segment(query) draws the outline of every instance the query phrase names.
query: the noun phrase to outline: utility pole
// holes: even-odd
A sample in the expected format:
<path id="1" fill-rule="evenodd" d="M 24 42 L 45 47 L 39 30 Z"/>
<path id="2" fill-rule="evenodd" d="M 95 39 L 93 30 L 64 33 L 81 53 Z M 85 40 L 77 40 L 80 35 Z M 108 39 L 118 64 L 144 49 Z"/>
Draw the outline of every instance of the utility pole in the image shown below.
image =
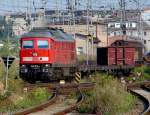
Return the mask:
<path id="1" fill-rule="evenodd" d="M 125 6 L 126 5 L 125 0 L 120 0 L 120 6 L 121 14 L 120 25 L 122 32 L 122 38 L 123 40 L 125 36 L 126 38 L 126 13 L 125 9 L 126 11 Z"/>
<path id="2" fill-rule="evenodd" d="M 66 7 L 68 15 L 68 29 L 70 32 L 71 33 L 70 18 L 71 18 L 70 13 L 71 8 L 70 1 L 71 0 L 66 0 L 67 6 Z"/>
<path id="3" fill-rule="evenodd" d="M 64 11 L 63 6 L 64 5 L 61 5 L 61 11 L 62 21 L 63 25 L 65 25 L 64 20 L 65 22 L 64 14 L 65 9 Z M 60 4 L 63 4 L 63 0 L 59 1 L 62 3 Z"/>
<path id="4" fill-rule="evenodd" d="M 91 37 L 91 43 L 92 53 L 91 54 L 93 60 L 94 52 L 94 42 L 93 44 L 94 40 L 93 38 L 94 36 L 94 32 L 93 31 L 90 33 Z M 89 10 L 91 11 L 91 15 L 93 15 L 93 13 L 92 10 L 93 12 L 92 5 L 92 0 L 89 0 Z M 91 24 L 91 27 L 93 27 L 93 23 L 91 18 L 90 26 Z"/>
<path id="5" fill-rule="evenodd" d="M 125 0 L 120 0 L 121 13 L 121 24 L 124 24 L 126 19 L 125 4 Z"/>
<path id="6" fill-rule="evenodd" d="M 75 35 L 76 31 L 75 26 L 75 12 L 76 8 L 75 10 L 76 6 L 76 0 L 68 0 L 66 1 L 67 3 L 67 7 L 66 7 L 68 11 L 69 20 L 68 25 L 70 30 L 70 34 L 71 32 L 74 36 L 74 40 L 75 39 Z"/>
<path id="7" fill-rule="evenodd" d="M 87 12 L 87 18 L 86 18 L 86 31 L 87 31 L 86 50 L 88 50 L 86 51 L 86 64 L 89 65 L 89 38 L 92 40 L 92 56 L 93 56 L 93 37 L 91 36 L 91 34 L 89 29 L 89 24 L 90 24 L 89 17 L 90 16 L 90 10 L 92 6 L 92 3 L 91 0 L 87 0 L 87 9 L 86 9 L 86 12 Z M 91 24 L 92 24 L 92 23 Z M 90 37 L 89 36 L 90 36 Z M 92 38 L 91 38 L 92 37 Z"/>
<path id="8" fill-rule="evenodd" d="M 60 22 L 60 14 L 59 16 L 60 12 L 59 11 L 58 0 L 55 0 L 56 4 L 56 17 L 58 22 Z"/>
<path id="9" fill-rule="evenodd" d="M 44 15 L 43 14 L 44 20 L 45 21 L 46 21 L 45 18 L 45 9 L 46 11 L 45 7 L 47 3 L 47 0 L 42 0 L 42 7 Z M 57 1 L 58 0 L 56 0 L 56 1 Z"/>
<path id="10" fill-rule="evenodd" d="M 28 29 L 28 31 L 31 30 L 32 26 L 31 19 L 31 1 L 29 0 L 27 0 L 27 5 L 26 18 Z"/>
<path id="11" fill-rule="evenodd" d="M 137 21 L 138 23 L 138 29 L 137 27 L 138 31 L 138 35 L 142 41 L 143 39 L 143 31 L 141 30 L 143 30 L 142 26 L 141 13 L 140 4 L 140 0 L 136 0 L 135 2 L 137 3 L 138 17 Z"/>
<path id="12" fill-rule="evenodd" d="M 72 11 L 73 23 L 73 27 L 72 31 L 73 29 L 74 39 L 75 39 L 76 28 L 75 25 L 75 16 L 76 4 L 76 0 L 74 0 L 72 3 Z"/>
<path id="13" fill-rule="evenodd" d="M 86 25 L 87 36 L 86 43 L 86 51 L 87 49 L 86 54 L 86 64 L 89 65 L 88 60 L 89 62 L 89 36 L 88 38 L 89 32 L 89 0 L 87 0 L 87 12 Z"/>
<path id="14" fill-rule="evenodd" d="M 7 46 L 8 50 L 7 48 L 8 52 L 7 57 L 6 68 L 6 72 L 5 85 L 5 91 L 9 90 L 8 89 L 8 66 L 9 54 L 10 56 L 9 52 L 9 48 L 10 44 L 9 39 L 9 33 L 10 23 L 8 19 L 8 25 L 7 30 L 8 28 L 7 32 L 8 30 L 7 37 Z"/>

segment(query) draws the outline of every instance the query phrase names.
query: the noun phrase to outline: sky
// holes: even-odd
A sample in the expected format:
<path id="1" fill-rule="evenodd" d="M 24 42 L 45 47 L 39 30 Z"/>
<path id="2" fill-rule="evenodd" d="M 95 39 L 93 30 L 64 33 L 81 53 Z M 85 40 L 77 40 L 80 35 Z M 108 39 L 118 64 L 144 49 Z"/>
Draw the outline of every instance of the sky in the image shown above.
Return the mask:
<path id="1" fill-rule="evenodd" d="M 42 1 L 44 0 L 0 0 L 0 14 L 14 13 L 16 12 L 21 13 L 26 11 L 27 9 L 27 5 L 28 7 L 27 1 L 30 1 L 31 9 L 32 7 L 32 12 L 34 12 L 36 8 L 37 9 L 42 7 Z M 112 7 L 119 8 L 119 3 L 118 1 L 120 0 L 91 0 L 92 8 L 93 9 L 105 9 L 101 6 L 103 6 L 107 9 Z M 45 6 L 46 9 L 65 9 L 66 7 L 66 0 L 47 0 L 47 4 Z M 136 2 L 134 1 L 139 1 L 137 0 L 125 0 L 126 2 L 126 6 L 131 9 L 136 8 L 137 6 Z M 150 7 L 150 0 L 139 0 L 140 1 L 140 6 L 145 7 Z M 86 4 L 87 0 L 79 0 L 80 2 L 80 4 L 78 6 L 79 9 L 86 9 Z"/>

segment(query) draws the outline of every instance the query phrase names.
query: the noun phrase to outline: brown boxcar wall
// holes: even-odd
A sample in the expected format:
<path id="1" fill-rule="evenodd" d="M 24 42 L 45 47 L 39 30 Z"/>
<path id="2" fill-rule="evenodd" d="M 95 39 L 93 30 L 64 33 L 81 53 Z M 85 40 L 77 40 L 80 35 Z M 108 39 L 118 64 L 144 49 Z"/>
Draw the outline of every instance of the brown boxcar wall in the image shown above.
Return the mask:
<path id="1" fill-rule="evenodd" d="M 97 64 L 100 65 L 134 65 L 135 63 L 135 48 L 129 47 L 108 47 L 106 48 L 98 48 L 97 51 Z"/>

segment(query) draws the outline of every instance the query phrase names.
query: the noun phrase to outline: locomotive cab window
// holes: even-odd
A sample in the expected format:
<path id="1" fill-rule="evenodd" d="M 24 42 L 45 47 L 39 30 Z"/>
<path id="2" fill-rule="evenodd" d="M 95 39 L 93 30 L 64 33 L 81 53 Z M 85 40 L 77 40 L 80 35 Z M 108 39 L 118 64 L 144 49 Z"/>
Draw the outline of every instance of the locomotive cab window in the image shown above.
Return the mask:
<path id="1" fill-rule="evenodd" d="M 40 48 L 48 48 L 48 41 L 46 40 L 38 40 L 37 43 L 37 47 Z"/>
<path id="2" fill-rule="evenodd" d="M 26 49 L 29 48 L 33 48 L 33 41 L 31 40 L 24 40 L 22 44 L 22 47 Z"/>

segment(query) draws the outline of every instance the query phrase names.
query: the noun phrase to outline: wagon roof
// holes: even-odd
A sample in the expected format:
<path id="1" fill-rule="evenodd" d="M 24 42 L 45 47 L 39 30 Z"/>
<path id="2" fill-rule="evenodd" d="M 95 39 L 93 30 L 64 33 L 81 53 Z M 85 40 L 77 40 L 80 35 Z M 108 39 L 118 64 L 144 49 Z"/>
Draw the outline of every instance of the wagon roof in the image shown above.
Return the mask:
<path id="1" fill-rule="evenodd" d="M 22 38 L 29 37 L 36 37 L 34 38 L 41 37 L 52 38 L 56 40 L 63 41 L 74 41 L 73 36 L 72 35 L 67 33 L 60 29 L 56 29 L 52 28 L 45 29 L 37 28 L 38 29 L 34 29 L 27 33 L 22 36 Z"/>

